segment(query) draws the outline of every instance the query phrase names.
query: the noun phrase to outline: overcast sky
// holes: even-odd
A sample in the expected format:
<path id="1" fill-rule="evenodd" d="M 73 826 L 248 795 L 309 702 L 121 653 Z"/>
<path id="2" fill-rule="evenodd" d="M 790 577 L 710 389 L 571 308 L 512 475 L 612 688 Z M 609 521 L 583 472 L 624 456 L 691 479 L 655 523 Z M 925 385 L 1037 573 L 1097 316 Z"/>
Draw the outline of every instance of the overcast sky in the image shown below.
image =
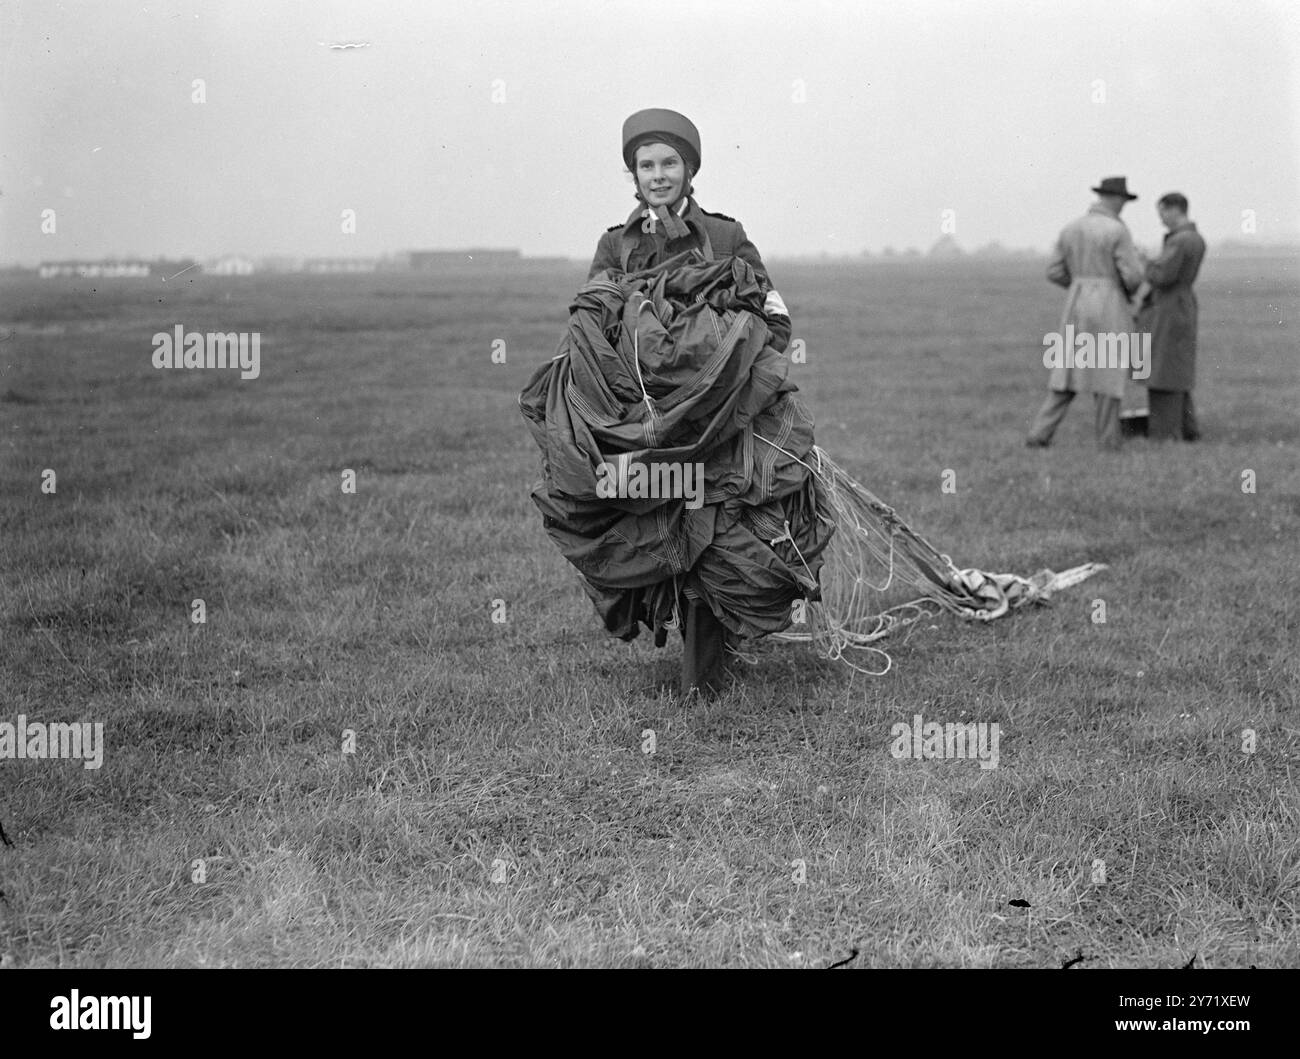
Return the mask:
<path id="1" fill-rule="evenodd" d="M 1140 197 L 1124 214 L 1140 244 L 1158 243 L 1157 196 L 1181 189 L 1206 237 L 1272 240 L 1300 235 L 1300 3 L 1098 0 L 1082 3 L 1008 0 L 848 2 L 555 0 L 540 3 L 239 0 L 165 2 L 0 0 L 0 261 L 116 256 L 207 256 L 224 253 L 362 256 L 410 248 L 517 247 L 528 253 L 590 257 L 600 233 L 634 206 L 619 150 L 622 119 L 637 108 L 662 105 L 687 113 L 703 133 L 703 165 L 695 187 L 702 207 L 738 217 L 766 256 L 930 245 L 938 238 L 944 210 L 955 210 L 956 238 L 969 249 L 991 241 L 1042 248 L 1092 200 L 1088 188 L 1103 176 L 1123 174 Z M 56 234 L 40 231 L 45 209 L 55 210 Z M 342 232 L 343 210 L 355 210 L 355 235 Z M 1241 232 L 1246 210 L 1254 211 L 1256 234 Z"/>

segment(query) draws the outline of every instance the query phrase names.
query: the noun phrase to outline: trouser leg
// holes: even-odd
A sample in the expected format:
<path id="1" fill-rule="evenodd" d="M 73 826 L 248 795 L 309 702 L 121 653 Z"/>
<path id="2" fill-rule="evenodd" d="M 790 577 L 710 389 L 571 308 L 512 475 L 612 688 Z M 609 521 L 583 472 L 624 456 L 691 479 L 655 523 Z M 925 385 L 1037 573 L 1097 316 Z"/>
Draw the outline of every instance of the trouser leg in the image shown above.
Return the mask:
<path id="1" fill-rule="evenodd" d="M 1120 418 L 1121 398 L 1100 394 L 1094 394 L 1095 412 L 1095 423 L 1097 442 L 1102 448 L 1114 450 L 1120 448 L 1122 444 Z"/>
<path id="2" fill-rule="evenodd" d="M 1191 390 L 1185 392 L 1183 415 L 1183 437 L 1185 441 L 1197 441 L 1201 436 L 1193 402 L 1193 395 Z"/>
<path id="3" fill-rule="evenodd" d="M 726 655 L 726 629 L 706 604 L 691 599 L 685 617 L 681 689 L 683 695 L 688 695 L 693 687 L 706 694 L 713 694 L 720 690 L 724 683 Z"/>
<path id="4" fill-rule="evenodd" d="M 1153 440 L 1181 440 L 1184 435 L 1185 391 L 1177 391 L 1152 389 L 1148 391 L 1150 415 L 1148 436 Z"/>
<path id="5" fill-rule="evenodd" d="M 1032 443 L 1044 445 L 1048 444 L 1067 411 L 1075 393 L 1071 391 L 1056 391 L 1051 391 L 1036 415 L 1031 427 L 1027 440 Z"/>

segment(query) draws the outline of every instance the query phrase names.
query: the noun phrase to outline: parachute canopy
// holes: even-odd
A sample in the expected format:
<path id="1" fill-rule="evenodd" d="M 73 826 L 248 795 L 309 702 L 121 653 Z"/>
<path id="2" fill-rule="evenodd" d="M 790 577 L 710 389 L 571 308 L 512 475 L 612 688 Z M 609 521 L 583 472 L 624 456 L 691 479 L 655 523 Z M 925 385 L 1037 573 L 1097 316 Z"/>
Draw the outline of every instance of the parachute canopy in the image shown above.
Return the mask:
<path id="1" fill-rule="evenodd" d="M 661 645 L 688 600 L 702 601 L 732 633 L 744 638 L 772 635 L 815 643 L 824 654 L 867 672 L 887 672 L 890 658 L 875 643 L 899 629 L 943 611 L 989 621 L 1029 602 L 1040 602 L 1106 567 L 1089 563 L 1057 574 L 1046 569 L 1030 578 L 958 568 L 814 444 L 813 421 L 788 378 L 789 360 L 770 342 L 759 283 L 749 265 L 735 256 L 708 261 L 692 250 L 640 273 L 601 272 L 577 293 L 558 355 L 536 372 L 519 398 L 521 410 L 542 453 L 543 479 L 532 494 L 550 536 L 575 568 L 609 631 L 628 641 L 647 625 Z M 863 669 L 846 652 L 885 660 L 883 669 Z M 816 605 L 797 610 L 800 598 Z"/>
<path id="2" fill-rule="evenodd" d="M 579 291 L 571 307 L 568 330 L 555 359 L 537 371 L 519 398 L 521 409 L 543 454 L 543 481 L 532 493 L 550 536 L 579 573 L 609 632 L 629 640 L 646 624 L 662 643 L 662 629 L 673 626 L 683 598 L 703 601 L 733 633 L 746 638 L 787 629 L 794 599 L 817 599 L 820 558 L 835 529 L 828 510 L 818 509 L 812 473 L 804 461 L 813 448 L 813 422 L 787 376 L 790 361 L 772 345 L 763 314 L 764 296 L 751 266 L 736 256 L 708 262 L 692 250 L 643 273 L 602 272 Z M 779 440 L 780 449 L 756 441 L 756 434 Z"/>

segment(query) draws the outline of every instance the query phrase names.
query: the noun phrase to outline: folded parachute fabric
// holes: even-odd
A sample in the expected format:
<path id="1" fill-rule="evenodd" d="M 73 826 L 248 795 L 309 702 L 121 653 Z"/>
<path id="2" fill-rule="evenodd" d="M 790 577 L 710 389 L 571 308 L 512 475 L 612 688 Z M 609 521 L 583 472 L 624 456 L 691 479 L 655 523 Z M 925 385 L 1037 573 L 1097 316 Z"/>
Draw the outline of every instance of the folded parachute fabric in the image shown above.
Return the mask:
<path id="1" fill-rule="evenodd" d="M 628 641 L 648 626 L 662 644 L 664 629 L 677 625 L 687 599 L 702 601 L 732 633 L 747 639 L 789 628 L 794 600 L 819 598 L 818 573 L 835 525 L 818 497 L 807 459 L 813 448 L 813 422 L 788 378 L 789 360 L 770 343 L 759 282 L 749 265 L 735 256 L 708 261 L 692 250 L 642 273 L 601 272 L 577 293 L 557 356 L 537 371 L 520 396 L 521 410 L 543 455 L 543 480 L 532 494 L 550 537 L 583 577 L 584 586 L 610 632 Z M 779 448 L 756 442 L 756 434 L 779 442 Z"/>
<path id="2" fill-rule="evenodd" d="M 1045 569 L 1031 578 L 958 568 L 814 444 L 813 422 L 788 378 L 788 358 L 769 343 L 760 287 L 749 265 L 734 256 L 707 262 L 693 250 L 640 273 L 603 272 L 578 291 L 557 356 L 537 370 L 520 396 L 520 408 L 542 453 L 543 479 L 532 494 L 549 535 L 574 567 L 609 631 L 628 641 L 648 626 L 660 646 L 690 599 L 703 602 L 731 632 L 745 639 L 768 635 L 812 643 L 824 654 L 869 674 L 889 671 L 890 658 L 875 642 L 943 610 L 968 618 L 991 620 L 1088 578 L 1106 567 L 1089 563 L 1057 574 Z M 868 669 L 850 660 L 851 653 L 885 660 L 884 669 Z"/>

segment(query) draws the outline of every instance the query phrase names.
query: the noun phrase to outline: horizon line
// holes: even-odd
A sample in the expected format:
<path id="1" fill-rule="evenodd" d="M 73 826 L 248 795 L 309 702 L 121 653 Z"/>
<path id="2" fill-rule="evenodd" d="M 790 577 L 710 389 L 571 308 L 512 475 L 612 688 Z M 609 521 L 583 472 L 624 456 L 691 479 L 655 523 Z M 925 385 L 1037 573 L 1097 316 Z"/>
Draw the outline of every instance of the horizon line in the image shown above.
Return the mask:
<path id="1" fill-rule="evenodd" d="M 279 252 L 253 253 L 230 251 L 200 256 L 163 253 L 148 255 L 135 254 L 82 257 L 45 258 L 36 261 L 13 259 L 0 261 L 0 270 L 34 270 L 48 265 L 73 263 L 91 265 L 166 262 L 214 263 L 232 259 L 242 259 L 254 264 L 273 261 L 290 261 L 298 265 L 325 261 L 354 262 L 400 261 L 403 257 L 416 254 L 434 254 L 450 256 L 482 254 L 513 255 L 520 261 L 585 261 L 585 255 L 576 257 L 565 254 L 526 253 L 520 247 L 490 247 L 489 246 L 392 250 L 371 254 L 350 255 Z M 855 260 L 874 258 L 896 258 L 952 260 L 964 257 L 1043 257 L 1051 254 L 1051 247 L 1006 246 L 995 240 L 967 250 L 951 235 L 944 235 L 926 250 L 915 246 L 867 248 L 857 251 L 831 251 L 779 252 L 766 255 L 772 261 L 818 259 Z M 1258 252 L 1300 250 L 1300 233 L 1264 242 L 1250 239 L 1228 238 L 1210 244 L 1211 249 Z M 941 246 L 950 249 L 935 253 Z"/>

